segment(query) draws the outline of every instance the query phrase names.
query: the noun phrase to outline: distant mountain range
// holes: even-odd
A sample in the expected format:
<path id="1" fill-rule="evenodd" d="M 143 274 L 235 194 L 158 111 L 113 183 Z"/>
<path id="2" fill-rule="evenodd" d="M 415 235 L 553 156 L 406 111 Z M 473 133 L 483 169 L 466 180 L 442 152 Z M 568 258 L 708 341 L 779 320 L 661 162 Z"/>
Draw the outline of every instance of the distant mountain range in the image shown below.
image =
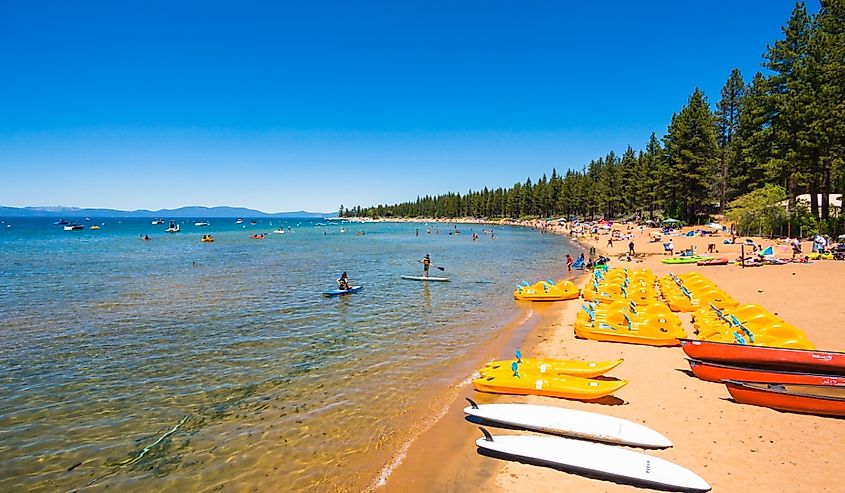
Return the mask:
<path id="1" fill-rule="evenodd" d="M 255 218 L 261 217 L 284 218 L 324 218 L 337 216 L 337 212 L 329 213 L 298 211 L 289 212 L 269 213 L 246 208 L 221 206 L 217 207 L 188 206 L 175 209 L 162 209 L 153 211 L 144 209 L 128 211 L 94 208 L 79 208 L 59 206 L 36 206 L 19 208 L 0 206 L 0 217 L 65 217 L 69 218 L 80 217 L 135 217 L 192 218 L 244 217 Z"/>

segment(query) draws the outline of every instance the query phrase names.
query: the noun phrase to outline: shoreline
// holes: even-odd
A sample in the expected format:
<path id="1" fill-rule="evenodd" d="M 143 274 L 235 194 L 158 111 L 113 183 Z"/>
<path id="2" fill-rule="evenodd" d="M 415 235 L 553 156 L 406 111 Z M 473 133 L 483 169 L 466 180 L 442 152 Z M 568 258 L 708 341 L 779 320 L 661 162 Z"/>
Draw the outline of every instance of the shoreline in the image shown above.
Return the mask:
<path id="1" fill-rule="evenodd" d="M 689 468 L 707 480 L 716 491 L 838 491 L 838 451 L 845 439 L 845 420 L 784 412 L 733 403 L 724 385 L 701 381 L 692 376 L 681 348 L 661 348 L 575 339 L 572 324 L 581 304 L 580 300 L 558 303 L 526 333 L 521 346 L 524 354 L 538 357 L 604 360 L 620 357 L 626 361 L 609 375 L 630 381 L 618 394 L 625 405 L 607 405 L 534 396 L 510 396 L 475 393 L 467 383 L 465 392 L 479 402 L 520 402 L 571 408 L 607 414 L 642 423 L 670 437 L 675 447 L 646 452 Z M 737 265 L 714 267 L 663 264 L 662 242 L 648 243 L 649 229 L 633 231 L 638 256 L 631 263 L 618 260 L 627 250 L 628 239 L 608 247 L 603 244 L 604 237 L 574 238 L 564 226 L 553 225 L 547 231 L 565 236 L 586 250 L 595 246 L 597 254 L 611 257 L 610 267 L 650 268 L 657 276 L 698 270 L 743 304 L 758 303 L 806 332 L 811 341 L 820 349 L 845 351 L 845 335 L 838 329 L 845 325 L 845 308 L 838 301 L 842 296 L 841 280 L 845 274 L 845 262 L 819 261 L 813 263 L 743 268 Z M 475 452 L 476 427 L 466 422 L 461 409 L 466 406 L 458 394 L 445 414 L 409 447 L 407 457 L 380 491 L 456 491 L 470 485 L 479 492 L 535 491 L 635 491 L 634 487 L 517 462 L 484 457 Z M 717 244 L 717 257 L 737 257 L 741 244 L 723 244 L 725 237 L 673 236 L 678 249 L 689 247 L 703 253 L 711 242 Z M 773 246 L 777 256 L 789 258 L 787 247 L 772 240 L 750 237 L 758 244 Z M 689 313 L 679 313 L 688 336 L 694 336 Z M 437 223 L 506 224 L 491 222 L 430 220 Z M 505 225 L 541 228 L 535 221 Z M 508 357 L 500 352 L 486 359 Z M 803 242 L 804 252 L 810 252 L 809 243 Z M 446 444 L 435 449 L 439 439 Z M 576 283 L 583 286 L 586 275 Z"/>
<path id="2" fill-rule="evenodd" d="M 481 491 L 495 491 L 494 480 L 505 464 L 488 463 L 476 465 L 475 439 L 479 433 L 476 426 L 462 419 L 456 421 L 455 416 L 463 416 L 463 408 L 467 405 L 464 397 L 469 397 L 479 403 L 496 402 L 500 396 L 475 392 L 472 388 L 471 381 L 477 369 L 490 360 L 512 357 L 514 350 L 519 349 L 526 355 L 533 355 L 537 346 L 542 343 L 549 326 L 556 325 L 567 310 L 580 307 L 571 304 L 518 302 L 524 309 L 523 314 L 464 357 L 461 367 L 463 378 L 439 394 L 444 395 L 443 412 L 399 452 L 403 455 L 386 466 L 368 491 L 392 492 L 435 491 L 456 491 L 468 484 Z M 562 274 L 553 277 L 567 278 L 580 285 L 584 284 L 589 277 L 580 271 L 566 272 L 561 262 Z M 467 222 L 456 220 L 450 224 L 480 224 L 535 228 L 531 225 L 516 223 Z M 565 237 L 573 243 L 578 244 L 573 238 Z M 389 475 L 385 476 L 384 471 L 389 469 Z M 431 223 L 444 222 L 431 220 Z"/>

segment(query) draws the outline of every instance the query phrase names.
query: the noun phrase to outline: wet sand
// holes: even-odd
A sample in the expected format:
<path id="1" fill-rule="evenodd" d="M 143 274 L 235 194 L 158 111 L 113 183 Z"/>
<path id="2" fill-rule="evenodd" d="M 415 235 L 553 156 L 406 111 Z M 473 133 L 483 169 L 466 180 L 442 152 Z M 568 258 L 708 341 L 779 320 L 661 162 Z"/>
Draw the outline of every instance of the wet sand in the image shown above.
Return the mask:
<path id="1" fill-rule="evenodd" d="M 463 419 L 464 395 L 480 402 L 522 402 L 564 407 L 603 413 L 646 424 L 673 440 L 674 448 L 647 452 L 690 468 L 710 483 L 714 491 L 783 492 L 803 491 L 842 492 L 840 473 L 842 444 L 845 440 L 845 420 L 784 412 L 733 403 L 724 385 L 700 381 L 690 374 L 683 350 L 581 340 L 574 338 L 573 323 L 581 303 L 572 301 L 559 303 L 536 322 L 521 345 L 525 355 L 594 360 L 625 358 L 625 362 L 608 374 L 630 382 L 616 394 L 625 404 L 607 405 L 533 396 L 500 396 L 475 392 L 468 383 L 459 388 L 446 414 L 411 446 L 406 459 L 388 480 L 382 491 L 463 491 L 469 488 L 481 492 L 518 491 L 544 492 L 561 491 L 598 492 L 634 491 L 640 488 L 602 480 L 590 479 L 548 468 L 481 456 L 475 451 L 474 442 L 480 435 L 476 426 Z M 616 257 L 628 250 L 628 239 L 608 247 L 606 237 L 582 239 L 585 252 L 591 245 L 614 259 L 610 266 L 648 267 L 659 276 L 698 270 L 743 304 L 757 303 L 805 331 L 812 342 L 820 349 L 845 350 L 845 305 L 841 302 L 845 272 L 845 262 L 830 261 L 745 268 L 736 265 L 705 267 L 662 264 L 662 242 L 648 243 L 648 229 L 641 236 L 636 230 L 633 237 L 640 262 L 623 262 Z M 673 237 L 676 250 L 693 246 L 702 254 L 709 244 L 718 242 L 719 256 L 738 257 L 740 244 L 723 245 L 724 237 Z M 511 353 L 491 345 L 486 359 L 504 358 Z M 787 247 L 775 245 L 775 254 L 786 259 L 792 255 Z M 688 334 L 693 336 L 690 314 L 680 314 Z M 773 242 L 755 238 L 764 248 Z M 484 359 L 471 358 L 477 368 Z M 810 252 L 810 245 L 804 242 L 804 252 Z"/>

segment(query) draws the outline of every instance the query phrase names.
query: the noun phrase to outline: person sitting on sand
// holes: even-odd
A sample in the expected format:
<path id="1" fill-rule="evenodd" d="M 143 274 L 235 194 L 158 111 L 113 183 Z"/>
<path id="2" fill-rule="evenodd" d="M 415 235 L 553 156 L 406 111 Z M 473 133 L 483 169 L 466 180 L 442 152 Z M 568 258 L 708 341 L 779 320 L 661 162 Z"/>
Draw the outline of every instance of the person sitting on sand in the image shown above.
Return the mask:
<path id="1" fill-rule="evenodd" d="M 337 282 L 338 288 L 340 290 L 349 290 L 350 288 L 349 281 L 347 276 L 347 272 L 344 271 L 341 276 L 336 282 Z"/>
<path id="2" fill-rule="evenodd" d="M 427 278 L 428 276 L 429 278 L 429 271 L 431 264 L 430 255 L 426 254 L 424 258 L 419 261 L 423 264 L 423 276 Z"/>

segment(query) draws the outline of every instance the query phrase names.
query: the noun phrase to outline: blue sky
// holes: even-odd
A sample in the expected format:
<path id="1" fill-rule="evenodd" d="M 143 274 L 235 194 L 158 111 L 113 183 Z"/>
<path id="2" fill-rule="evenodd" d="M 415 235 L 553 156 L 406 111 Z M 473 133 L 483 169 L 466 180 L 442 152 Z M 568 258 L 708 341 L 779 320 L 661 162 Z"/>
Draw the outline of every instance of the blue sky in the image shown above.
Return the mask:
<path id="1" fill-rule="evenodd" d="M 503 186 L 557 170 L 576 169 L 608 152 L 642 148 L 652 130 L 662 137 L 673 112 L 679 111 L 697 85 L 714 105 L 732 68 L 739 67 L 747 81 L 759 67 L 767 45 L 780 38 L 794 1 L 618 1 L 324 2 L 104 1 L 51 2 L 0 0 L 0 206 L 61 205 L 126 209 L 226 205 L 250 207 L 270 212 L 294 210 L 331 211 L 338 207 L 412 200 L 418 195 Z"/>

